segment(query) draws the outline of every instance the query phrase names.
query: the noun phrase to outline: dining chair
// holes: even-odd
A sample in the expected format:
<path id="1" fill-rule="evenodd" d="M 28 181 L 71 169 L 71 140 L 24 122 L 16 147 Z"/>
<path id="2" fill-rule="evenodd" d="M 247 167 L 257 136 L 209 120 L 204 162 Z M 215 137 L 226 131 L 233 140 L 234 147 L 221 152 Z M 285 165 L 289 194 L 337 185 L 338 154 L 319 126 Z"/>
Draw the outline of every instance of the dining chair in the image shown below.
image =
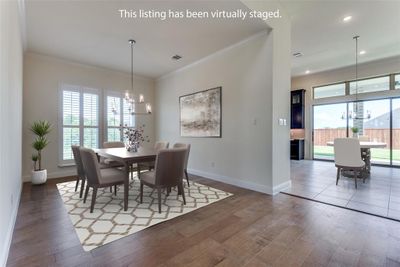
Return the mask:
<path id="1" fill-rule="evenodd" d="M 186 205 L 186 202 L 183 184 L 183 176 L 186 156 L 187 150 L 182 148 L 175 148 L 173 149 L 162 149 L 158 152 L 155 164 L 154 170 L 146 172 L 140 174 L 140 203 L 144 202 L 143 201 L 143 189 L 144 185 L 148 186 L 157 190 L 158 198 L 158 208 L 160 214 L 161 212 L 161 190 L 171 188 L 176 186 L 178 187 L 178 191 L 182 196 L 184 205 Z"/>
<path id="2" fill-rule="evenodd" d="M 335 165 L 337 168 L 337 174 L 336 185 L 338 185 L 341 170 L 353 171 L 354 175 L 355 185 L 356 190 L 357 188 L 357 178 L 358 174 L 365 168 L 365 163 L 361 157 L 361 152 L 360 143 L 358 139 L 354 138 L 338 138 L 334 140 L 334 155 Z M 362 181 L 365 182 L 365 177 Z"/>
<path id="3" fill-rule="evenodd" d="M 80 148 L 80 154 L 82 159 L 83 167 L 87 179 L 87 183 L 83 202 L 85 203 L 86 201 L 89 189 L 91 187 L 93 188 L 91 204 L 90 209 L 90 213 L 94 212 L 93 211 L 96 200 L 98 188 L 101 188 L 114 186 L 114 193 L 116 196 L 117 189 L 117 185 L 121 185 L 124 184 L 124 171 L 114 168 L 100 169 L 99 163 L 96 155 L 92 149 L 84 148 Z"/>
<path id="4" fill-rule="evenodd" d="M 82 198 L 84 188 L 86 179 L 85 175 L 82 161 L 79 149 L 80 149 L 80 146 L 72 145 L 71 147 L 73 154 L 75 163 L 77 170 L 77 179 L 75 187 L 75 192 L 77 191 L 80 180 L 81 182 L 81 187 L 79 197 Z"/>
<path id="5" fill-rule="evenodd" d="M 189 188 L 190 186 L 189 179 L 188 175 L 187 170 L 188 161 L 190 152 L 191 145 L 190 144 L 180 143 L 175 143 L 173 146 L 173 148 L 182 148 L 186 149 L 186 154 L 184 168 L 184 172 L 187 182 Z"/>
<path id="6" fill-rule="evenodd" d="M 154 169 L 155 163 L 155 161 L 152 161 L 148 162 L 143 162 L 138 164 L 138 172 L 139 174 L 140 170 L 147 169 L 150 171 L 150 170 Z M 154 148 L 156 152 L 157 152 L 162 149 L 167 149 L 169 146 L 169 142 L 161 141 L 159 141 L 155 143 Z"/>

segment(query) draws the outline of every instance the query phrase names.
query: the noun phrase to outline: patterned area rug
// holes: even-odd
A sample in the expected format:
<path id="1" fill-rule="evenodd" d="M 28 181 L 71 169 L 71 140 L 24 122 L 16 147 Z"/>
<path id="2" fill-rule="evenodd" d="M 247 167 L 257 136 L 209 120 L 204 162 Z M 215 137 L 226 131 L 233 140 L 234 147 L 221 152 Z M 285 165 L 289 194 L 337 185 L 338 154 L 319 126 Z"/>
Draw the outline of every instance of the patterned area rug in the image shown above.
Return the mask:
<path id="1" fill-rule="evenodd" d="M 136 179 L 130 183 L 129 199 L 127 212 L 123 210 L 123 186 L 118 187 L 116 196 L 110 192 L 109 188 L 99 189 L 95 207 L 93 213 L 90 213 L 91 189 L 85 204 L 79 197 L 79 190 L 75 193 L 75 181 L 57 184 L 58 189 L 84 250 L 89 251 L 105 244 L 137 232 L 151 226 L 171 219 L 187 213 L 228 197 L 233 194 L 191 181 L 189 187 L 185 184 L 186 205 L 183 205 L 182 197 L 177 195 L 177 189 L 173 189 L 168 198 L 163 191 L 162 200 L 162 213 L 158 213 L 158 207 L 157 192 L 146 186 L 144 188 L 143 203 L 140 205 L 139 192 L 140 182 Z"/>

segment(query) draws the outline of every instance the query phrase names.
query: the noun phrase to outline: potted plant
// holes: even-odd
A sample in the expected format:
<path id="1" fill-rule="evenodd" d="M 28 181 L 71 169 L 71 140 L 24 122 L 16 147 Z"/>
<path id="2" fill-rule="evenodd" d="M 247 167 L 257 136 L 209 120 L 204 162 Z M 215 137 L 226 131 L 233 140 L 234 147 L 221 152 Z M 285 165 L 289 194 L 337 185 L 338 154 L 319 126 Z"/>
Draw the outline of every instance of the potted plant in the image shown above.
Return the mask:
<path id="1" fill-rule="evenodd" d="M 49 142 L 46 136 L 50 133 L 51 129 L 51 124 L 47 121 L 37 121 L 32 124 L 30 130 L 37 136 L 31 146 L 36 150 L 36 154 L 32 154 L 33 167 L 32 174 L 31 179 L 32 177 L 32 184 L 42 184 L 46 182 L 47 178 L 47 170 L 42 168 L 42 150 L 47 146 Z"/>
<path id="2" fill-rule="evenodd" d="M 353 133 L 353 137 L 356 138 L 358 138 L 358 134 L 359 130 L 358 127 L 352 127 L 351 129 Z"/>

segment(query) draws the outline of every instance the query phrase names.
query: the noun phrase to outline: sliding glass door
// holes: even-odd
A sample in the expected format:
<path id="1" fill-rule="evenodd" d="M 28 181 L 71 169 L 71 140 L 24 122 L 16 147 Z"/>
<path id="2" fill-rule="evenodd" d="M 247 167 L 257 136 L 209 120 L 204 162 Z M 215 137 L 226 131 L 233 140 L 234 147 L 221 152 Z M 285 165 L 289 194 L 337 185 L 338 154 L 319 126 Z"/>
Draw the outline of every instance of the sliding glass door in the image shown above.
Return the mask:
<path id="1" fill-rule="evenodd" d="M 345 119 L 343 119 L 347 117 L 347 103 L 336 104 L 322 105 L 314 106 L 313 137 L 314 142 L 313 143 L 314 158 L 319 159 L 333 159 L 333 147 L 327 145 L 327 142 L 332 141 L 336 138 L 346 137 L 347 123 Z"/>
<path id="2" fill-rule="evenodd" d="M 400 98 L 389 99 L 362 101 L 346 103 L 317 105 L 313 107 L 313 159 L 322 159 L 333 160 L 333 147 L 328 146 L 327 142 L 332 141 L 336 138 L 349 137 L 357 137 L 364 141 L 368 141 L 385 143 L 387 147 L 371 149 L 371 162 L 376 164 L 400 166 Z"/>
<path id="3" fill-rule="evenodd" d="M 371 149 L 371 162 L 379 164 L 390 165 L 390 103 L 391 99 L 382 99 L 384 100 L 362 101 L 354 103 L 349 103 L 349 113 L 354 115 L 350 118 L 349 116 L 349 132 L 352 133 L 348 135 L 353 137 L 355 131 L 355 136 L 359 137 L 361 141 L 368 141 L 386 143 L 386 148 L 377 148 Z"/>
<path id="4" fill-rule="evenodd" d="M 392 161 L 393 165 L 400 166 L 400 98 L 398 98 L 392 100 Z"/>

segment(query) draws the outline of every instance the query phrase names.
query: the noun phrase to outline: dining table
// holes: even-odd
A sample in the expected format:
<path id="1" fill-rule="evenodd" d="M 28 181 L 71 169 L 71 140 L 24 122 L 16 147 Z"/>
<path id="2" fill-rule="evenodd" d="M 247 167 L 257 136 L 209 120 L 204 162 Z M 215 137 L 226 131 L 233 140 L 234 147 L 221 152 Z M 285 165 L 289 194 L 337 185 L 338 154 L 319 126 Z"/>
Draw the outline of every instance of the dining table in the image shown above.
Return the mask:
<path id="1" fill-rule="evenodd" d="M 120 148 L 112 148 L 94 149 L 94 151 L 98 156 L 110 159 L 116 161 L 121 162 L 124 166 L 124 175 L 125 173 L 124 182 L 124 210 L 125 212 L 128 208 L 129 185 L 130 167 L 134 164 L 144 162 L 155 161 L 157 153 L 154 148 L 150 148 L 140 147 L 137 152 L 132 152 L 123 147 Z M 138 173 L 140 173 L 139 164 L 138 165 Z"/>
<path id="2" fill-rule="evenodd" d="M 362 159 L 365 163 L 365 167 L 364 170 L 361 175 L 362 177 L 371 175 L 370 174 L 371 168 L 371 151 L 369 151 L 373 148 L 384 148 L 388 145 L 387 144 L 383 142 L 371 141 L 360 141 L 361 155 Z M 343 176 L 352 177 L 352 172 L 348 173 L 348 171 L 342 171 Z M 334 141 L 328 141 L 327 144 L 329 146 L 334 146 Z"/>

